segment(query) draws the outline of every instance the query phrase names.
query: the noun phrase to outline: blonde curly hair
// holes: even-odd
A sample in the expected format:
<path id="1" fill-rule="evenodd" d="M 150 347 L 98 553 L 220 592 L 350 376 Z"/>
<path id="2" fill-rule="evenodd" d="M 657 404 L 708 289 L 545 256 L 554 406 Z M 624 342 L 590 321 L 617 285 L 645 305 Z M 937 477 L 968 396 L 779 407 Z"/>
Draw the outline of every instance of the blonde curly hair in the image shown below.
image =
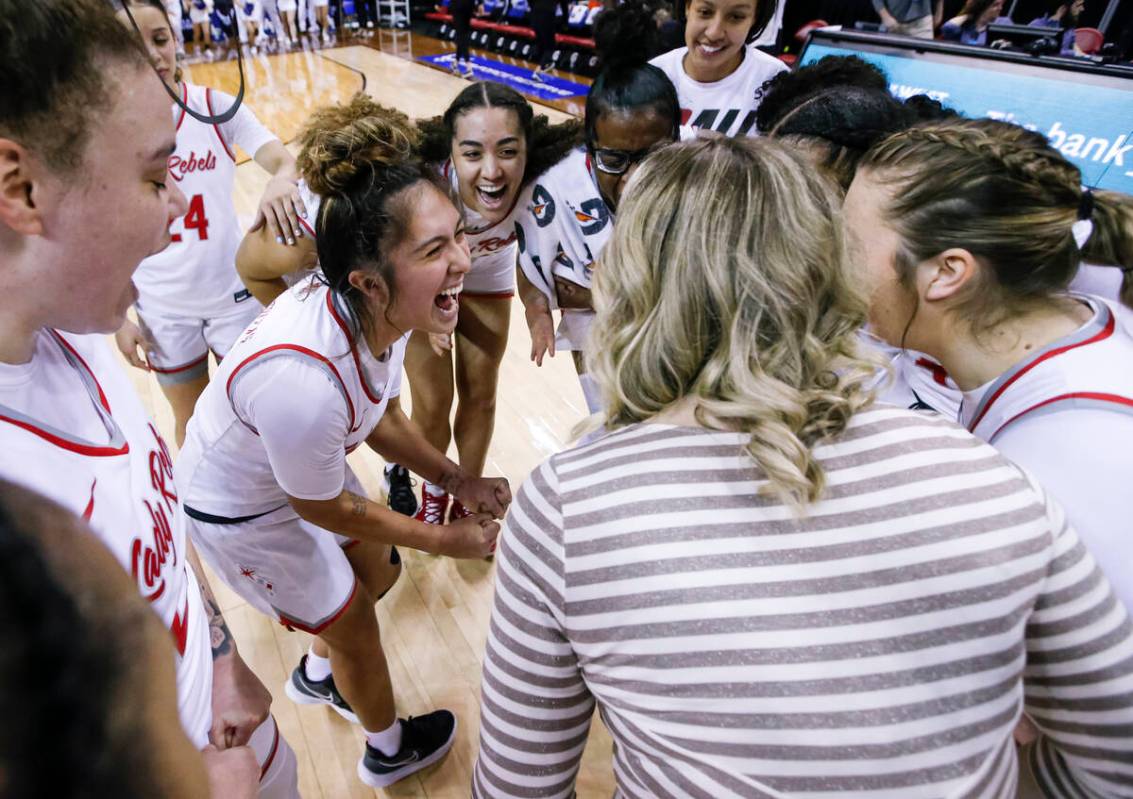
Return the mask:
<path id="1" fill-rule="evenodd" d="M 611 429 L 646 420 L 685 398 L 695 399 L 696 419 L 706 428 L 750 433 L 746 449 L 769 481 L 763 490 L 800 510 L 824 491 L 824 473 L 811 448 L 844 430 L 853 414 L 872 402 L 878 367 L 859 351 L 858 334 L 866 319 L 867 304 L 847 266 L 837 190 L 784 144 L 766 139 L 710 137 L 672 145 L 645 160 L 620 205 L 616 227 L 595 271 L 594 296 L 597 313 L 586 361 L 603 394 L 606 425 Z"/>

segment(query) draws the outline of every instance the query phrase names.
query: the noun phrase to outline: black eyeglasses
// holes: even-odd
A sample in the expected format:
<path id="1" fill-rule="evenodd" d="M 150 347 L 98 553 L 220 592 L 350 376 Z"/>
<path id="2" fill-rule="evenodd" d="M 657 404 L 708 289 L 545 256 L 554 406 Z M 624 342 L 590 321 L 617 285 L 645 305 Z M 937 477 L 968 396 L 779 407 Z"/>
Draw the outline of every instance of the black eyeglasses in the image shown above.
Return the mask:
<path id="1" fill-rule="evenodd" d="M 601 171 L 608 174 L 617 175 L 623 174 L 634 164 L 639 162 L 656 149 L 656 145 L 639 150 L 631 151 L 612 149 L 592 149 L 595 165 Z"/>

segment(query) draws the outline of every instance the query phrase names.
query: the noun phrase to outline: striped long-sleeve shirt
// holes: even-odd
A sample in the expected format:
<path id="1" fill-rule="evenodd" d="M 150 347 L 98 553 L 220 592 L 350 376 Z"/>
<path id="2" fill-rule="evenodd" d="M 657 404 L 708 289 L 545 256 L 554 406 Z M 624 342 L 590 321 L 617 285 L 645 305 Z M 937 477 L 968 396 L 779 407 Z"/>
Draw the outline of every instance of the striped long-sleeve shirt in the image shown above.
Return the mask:
<path id="1" fill-rule="evenodd" d="M 553 457 L 535 471 L 519 492 L 503 533 L 482 687 L 481 748 L 473 792 L 484 799 L 571 796 L 595 701 L 615 741 L 615 775 L 621 797 L 866 797 L 894 799 L 1015 796 L 1021 773 L 1055 797 L 1133 796 L 1133 634 L 1127 614 L 1061 512 L 1023 472 L 965 431 L 941 419 L 881 405 L 858 414 L 838 440 L 814 448 L 828 478 L 828 490 L 802 519 L 758 490 L 764 479 L 744 452 L 742 435 L 651 424 L 631 426 Z M 1043 734 L 1018 757 L 1011 733 L 1025 707 Z"/>

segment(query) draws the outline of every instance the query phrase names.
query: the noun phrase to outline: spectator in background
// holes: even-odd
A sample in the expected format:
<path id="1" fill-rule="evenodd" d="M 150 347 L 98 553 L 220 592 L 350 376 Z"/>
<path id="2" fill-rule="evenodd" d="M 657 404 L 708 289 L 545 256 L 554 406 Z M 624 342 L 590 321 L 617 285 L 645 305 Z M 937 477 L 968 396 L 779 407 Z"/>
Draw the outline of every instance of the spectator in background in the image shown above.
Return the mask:
<path id="1" fill-rule="evenodd" d="M 471 78 L 473 74 L 470 59 L 471 22 L 476 6 L 476 0 L 450 0 L 449 11 L 452 15 L 455 35 L 456 57 L 452 64 L 452 70 L 460 76 Z"/>
<path id="2" fill-rule="evenodd" d="M 1061 28 L 1065 29 L 1060 42 L 1060 55 L 1074 55 L 1081 54 L 1077 51 L 1075 36 L 1079 18 L 1085 7 L 1085 0 L 1074 0 L 1067 2 L 1060 0 L 1055 0 L 1049 12 L 1031 21 L 1029 26 L 1042 27 Z"/>
<path id="3" fill-rule="evenodd" d="M 940 23 L 943 12 L 943 0 L 872 0 L 875 11 L 877 12 L 886 31 L 893 34 L 930 39 L 934 38 L 935 29 Z"/>
<path id="4" fill-rule="evenodd" d="M 1012 23 L 1011 17 L 999 15 L 1004 5 L 1004 0 L 968 0 L 962 9 L 960 14 L 945 22 L 941 29 L 941 39 L 981 47 L 987 43 L 987 27 L 993 23 Z"/>
<path id="5" fill-rule="evenodd" d="M 0 480 L 0 638 L 0 678 L 9 689 L 0 693 L 0 715 L 20 722 L 0 726 L 0 795 L 3 799 L 105 797 L 128 799 L 197 799 L 209 793 L 203 762 L 178 722 L 172 639 L 135 588 L 131 579 L 91 530 L 74 515 L 36 493 Z M 236 746 L 223 755 L 241 766 L 213 794 L 234 797 L 254 797 L 259 768 L 250 749 Z"/>

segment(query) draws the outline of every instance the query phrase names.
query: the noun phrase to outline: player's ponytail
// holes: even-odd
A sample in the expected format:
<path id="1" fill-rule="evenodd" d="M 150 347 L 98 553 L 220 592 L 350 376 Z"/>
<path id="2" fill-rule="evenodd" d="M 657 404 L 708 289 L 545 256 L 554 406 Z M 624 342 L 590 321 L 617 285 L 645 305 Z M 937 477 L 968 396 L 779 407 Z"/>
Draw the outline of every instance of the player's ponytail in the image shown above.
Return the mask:
<path id="1" fill-rule="evenodd" d="M 1093 264 L 1110 266 L 1121 269 L 1123 276 L 1120 292 L 1120 299 L 1125 306 L 1133 307 L 1133 198 L 1121 193 L 1106 191 L 1093 191 L 1088 216 L 1093 225 L 1093 230 L 1082 249 L 1083 260 Z"/>
<path id="2" fill-rule="evenodd" d="M 680 122 L 680 108 L 675 88 L 663 71 L 647 62 L 658 49 L 659 37 L 652 13 L 640 0 L 629 0 L 619 6 L 602 12 L 595 22 L 595 43 L 601 68 L 587 95 L 585 115 L 587 140 L 592 143 L 596 138 L 595 125 L 603 114 L 615 111 L 643 111 L 653 109 L 659 116 L 672 122 L 673 139 L 677 139 Z"/>
<path id="3" fill-rule="evenodd" d="M 461 91 L 441 116 L 418 120 L 417 125 L 421 135 L 417 151 L 426 163 L 439 164 L 451 157 L 457 120 L 466 113 L 478 108 L 502 108 L 514 113 L 525 138 L 527 160 L 522 181 L 526 183 L 559 161 L 581 142 L 581 123 L 574 119 L 552 124 L 544 114 L 536 115 L 530 103 L 515 90 L 503 84 L 491 81 L 480 81 L 471 84 Z"/>
<path id="4" fill-rule="evenodd" d="M 298 169 L 312 191 L 324 198 L 345 191 L 360 174 L 368 174 L 371 164 L 388 164 L 404 162 L 412 156 L 419 139 L 418 130 L 405 114 L 378 104 L 366 94 L 359 92 L 347 104 L 322 107 L 311 115 L 299 135 L 300 150 L 297 159 Z"/>

